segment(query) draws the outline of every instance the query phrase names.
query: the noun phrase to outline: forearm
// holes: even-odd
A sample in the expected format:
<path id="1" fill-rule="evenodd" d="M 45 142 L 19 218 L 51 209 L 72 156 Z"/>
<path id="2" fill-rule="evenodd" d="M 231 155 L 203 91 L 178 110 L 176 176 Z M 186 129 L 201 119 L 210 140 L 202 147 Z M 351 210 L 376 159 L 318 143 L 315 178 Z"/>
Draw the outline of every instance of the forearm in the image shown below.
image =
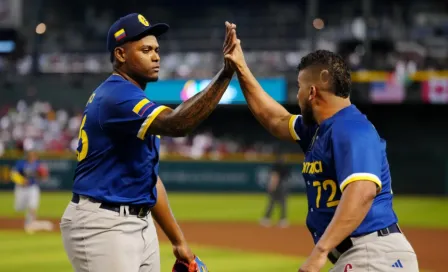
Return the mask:
<path id="1" fill-rule="evenodd" d="M 185 242 L 185 239 L 182 232 L 173 215 L 170 208 L 168 199 L 166 191 L 164 186 L 162 182 L 159 177 L 156 185 L 158 198 L 156 204 L 151 211 L 152 215 L 154 219 L 159 225 L 165 234 L 173 245 L 179 245 Z"/>
<path id="2" fill-rule="evenodd" d="M 10 175 L 11 181 L 14 183 L 21 185 L 25 184 L 27 180 L 24 176 L 17 171 L 12 171 Z"/>
<path id="3" fill-rule="evenodd" d="M 252 73 L 248 67 L 246 65 L 242 66 L 237 66 L 237 76 L 242 90 L 246 100 L 249 108 L 258 121 L 269 131 L 272 132 L 275 130 L 275 123 L 272 121 L 278 120 L 282 118 L 287 118 L 291 115 L 283 106 L 276 101 L 269 95 L 265 92 Z"/>
<path id="4" fill-rule="evenodd" d="M 319 241 L 316 246 L 321 252 L 329 252 L 338 245 L 346 238 L 351 235 L 362 222 L 370 209 L 375 195 L 375 191 L 374 184 L 368 181 L 359 181 L 350 185 L 345 189 L 334 216 L 331 222 L 327 228 L 324 234 Z M 368 190 L 361 189 L 362 185 L 361 182 L 369 182 L 368 186 L 373 188 L 368 188 Z"/>
<path id="5" fill-rule="evenodd" d="M 232 78 L 233 72 L 228 72 L 223 68 L 212 80 L 210 84 L 205 89 L 181 104 L 178 107 L 163 118 L 156 118 L 150 128 L 151 134 L 158 134 L 170 136 L 185 136 L 193 130 L 204 120 L 208 117 L 218 104 L 227 88 Z"/>

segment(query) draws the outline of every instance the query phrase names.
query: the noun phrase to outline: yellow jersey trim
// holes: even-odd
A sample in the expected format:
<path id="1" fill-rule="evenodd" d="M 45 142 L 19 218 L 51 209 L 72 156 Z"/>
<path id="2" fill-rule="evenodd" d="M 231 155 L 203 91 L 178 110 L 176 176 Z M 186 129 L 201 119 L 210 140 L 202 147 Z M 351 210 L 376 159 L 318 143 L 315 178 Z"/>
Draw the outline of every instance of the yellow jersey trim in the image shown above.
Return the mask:
<path id="1" fill-rule="evenodd" d="M 295 141 L 300 140 L 300 139 L 296 132 L 294 128 L 295 124 L 296 120 L 297 122 L 298 115 L 292 115 L 289 120 L 289 130 L 290 134 Z"/>
<path id="2" fill-rule="evenodd" d="M 340 186 L 341 192 L 351 183 L 356 181 L 365 180 L 374 182 L 377 186 L 377 192 L 380 192 L 382 188 L 382 183 L 380 179 L 375 175 L 370 173 L 354 173 L 349 176 L 342 182 Z"/>
<path id="3" fill-rule="evenodd" d="M 168 108 L 169 107 L 164 106 L 160 106 L 153 110 L 153 111 L 145 120 L 139 130 L 137 136 L 139 139 L 144 140 L 146 133 L 148 129 L 156 117 L 164 110 Z"/>

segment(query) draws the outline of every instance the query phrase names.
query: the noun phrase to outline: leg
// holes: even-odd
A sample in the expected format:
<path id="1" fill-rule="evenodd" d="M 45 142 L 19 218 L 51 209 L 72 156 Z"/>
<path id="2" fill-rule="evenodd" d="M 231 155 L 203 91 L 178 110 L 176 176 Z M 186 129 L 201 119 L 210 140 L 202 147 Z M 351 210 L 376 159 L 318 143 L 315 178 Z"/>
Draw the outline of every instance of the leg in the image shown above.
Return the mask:
<path id="1" fill-rule="evenodd" d="M 275 198 L 273 193 L 269 193 L 269 196 L 268 205 L 265 212 L 263 219 L 261 220 L 261 224 L 265 226 L 269 225 L 270 218 L 271 218 L 275 203 Z"/>
<path id="2" fill-rule="evenodd" d="M 369 252 L 369 260 L 373 260 L 370 263 L 370 270 L 375 271 L 393 272 L 400 268 L 405 271 L 414 272 L 418 272 L 419 270 L 417 257 L 414 250 L 403 234 L 395 233 L 384 237 L 378 237 L 378 239 L 375 243 L 371 243 L 366 246 Z"/>
<path id="3" fill-rule="evenodd" d="M 27 192 L 26 187 L 18 186 L 20 185 L 15 185 L 14 192 L 14 207 L 16 211 L 24 211 L 26 207 Z"/>
<path id="4" fill-rule="evenodd" d="M 76 204 L 70 202 L 65 210 L 65 211 L 61 219 L 60 226 L 63 243 L 63 245 L 69 260 L 73 267 L 75 272 L 82 271 L 78 269 L 77 270 L 78 264 L 73 263 L 76 261 L 75 255 L 76 257 L 75 249 L 72 243 L 71 242 L 71 229 L 73 224 L 73 220 L 76 212 Z"/>
<path id="5" fill-rule="evenodd" d="M 143 259 L 144 240 L 142 238 L 142 231 L 146 225 L 144 221 L 134 216 L 122 216 L 117 213 L 99 208 L 100 204 L 91 202 L 85 198 L 81 198 L 78 205 L 69 204 L 65 212 L 61 221 L 61 228 L 65 250 L 73 267 L 75 272 L 138 272 Z"/>
<path id="6" fill-rule="evenodd" d="M 155 226 L 151 215 L 149 215 L 146 220 L 147 220 L 147 227 L 143 231 L 143 235 L 145 243 L 144 260 L 140 267 L 139 272 L 161 272 L 160 259 L 160 252 L 158 238 Z"/>
<path id="7" fill-rule="evenodd" d="M 278 200 L 280 207 L 281 212 L 280 217 L 279 226 L 282 227 L 287 227 L 288 225 L 287 219 L 286 216 L 287 211 L 286 206 L 286 201 L 287 201 L 285 192 L 282 192 L 280 195 Z"/>
<path id="8" fill-rule="evenodd" d="M 37 185 L 33 185 L 28 188 L 29 189 L 27 211 L 27 217 L 29 221 L 29 222 L 33 222 L 36 220 L 37 216 L 37 211 L 39 206 L 40 200 L 40 189 Z"/>
<path id="9" fill-rule="evenodd" d="M 29 187 L 24 187 L 17 185 L 16 184 L 14 191 L 15 200 L 14 201 L 14 207 L 16 211 L 20 212 L 24 211 L 25 213 L 24 228 L 27 233 L 31 234 L 35 231 L 31 228 L 30 228 L 32 220 L 29 215 L 27 210 L 28 206 L 29 192 Z"/>
<path id="10" fill-rule="evenodd" d="M 34 185 L 30 187 L 28 205 L 27 215 L 29 222 L 31 222 L 29 226 L 33 229 L 36 230 L 41 230 L 50 231 L 53 229 L 53 225 L 50 221 L 42 220 L 37 220 L 37 212 L 39 207 L 40 201 L 40 189 L 38 185 Z"/>

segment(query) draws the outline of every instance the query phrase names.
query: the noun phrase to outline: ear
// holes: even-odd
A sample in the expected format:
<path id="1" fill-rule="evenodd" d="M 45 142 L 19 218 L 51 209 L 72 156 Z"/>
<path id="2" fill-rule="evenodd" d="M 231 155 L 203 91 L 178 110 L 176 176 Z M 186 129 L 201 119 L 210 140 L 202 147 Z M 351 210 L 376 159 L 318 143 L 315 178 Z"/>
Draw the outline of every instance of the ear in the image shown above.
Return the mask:
<path id="1" fill-rule="evenodd" d="M 126 54 L 124 48 L 120 47 L 118 47 L 114 49 L 114 56 L 117 61 L 121 63 L 125 63 L 126 61 Z"/>

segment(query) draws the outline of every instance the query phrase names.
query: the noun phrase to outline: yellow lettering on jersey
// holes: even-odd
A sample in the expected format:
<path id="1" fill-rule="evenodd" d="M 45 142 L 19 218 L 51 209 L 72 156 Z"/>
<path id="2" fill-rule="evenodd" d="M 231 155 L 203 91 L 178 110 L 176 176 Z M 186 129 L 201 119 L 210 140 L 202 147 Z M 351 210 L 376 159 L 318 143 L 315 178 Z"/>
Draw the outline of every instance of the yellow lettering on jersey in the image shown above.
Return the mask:
<path id="1" fill-rule="evenodd" d="M 322 187 L 325 191 L 330 190 L 330 195 L 326 201 L 326 207 L 328 208 L 335 207 L 339 204 L 339 200 L 334 200 L 335 197 L 337 192 L 337 186 L 335 181 L 329 179 L 322 182 L 320 181 L 313 181 L 313 187 L 316 187 L 317 191 L 316 198 L 316 208 L 320 208 L 320 203 L 322 195 Z"/>
<path id="2" fill-rule="evenodd" d="M 87 103 L 86 104 L 86 105 L 90 103 L 92 103 L 93 100 L 95 96 L 95 93 L 93 93 L 89 98 Z"/>
<path id="3" fill-rule="evenodd" d="M 85 132 L 84 127 L 86 120 L 86 115 L 84 115 L 81 125 L 79 130 L 78 141 L 81 140 L 80 144 L 81 146 L 81 151 L 77 151 L 77 158 L 78 162 L 79 162 L 86 158 L 88 150 L 88 137 L 86 131 Z"/>
<path id="4" fill-rule="evenodd" d="M 303 164 L 302 173 L 311 174 L 315 174 L 322 173 L 323 171 L 322 162 L 320 161 L 316 161 L 312 162 L 304 162 Z"/>

